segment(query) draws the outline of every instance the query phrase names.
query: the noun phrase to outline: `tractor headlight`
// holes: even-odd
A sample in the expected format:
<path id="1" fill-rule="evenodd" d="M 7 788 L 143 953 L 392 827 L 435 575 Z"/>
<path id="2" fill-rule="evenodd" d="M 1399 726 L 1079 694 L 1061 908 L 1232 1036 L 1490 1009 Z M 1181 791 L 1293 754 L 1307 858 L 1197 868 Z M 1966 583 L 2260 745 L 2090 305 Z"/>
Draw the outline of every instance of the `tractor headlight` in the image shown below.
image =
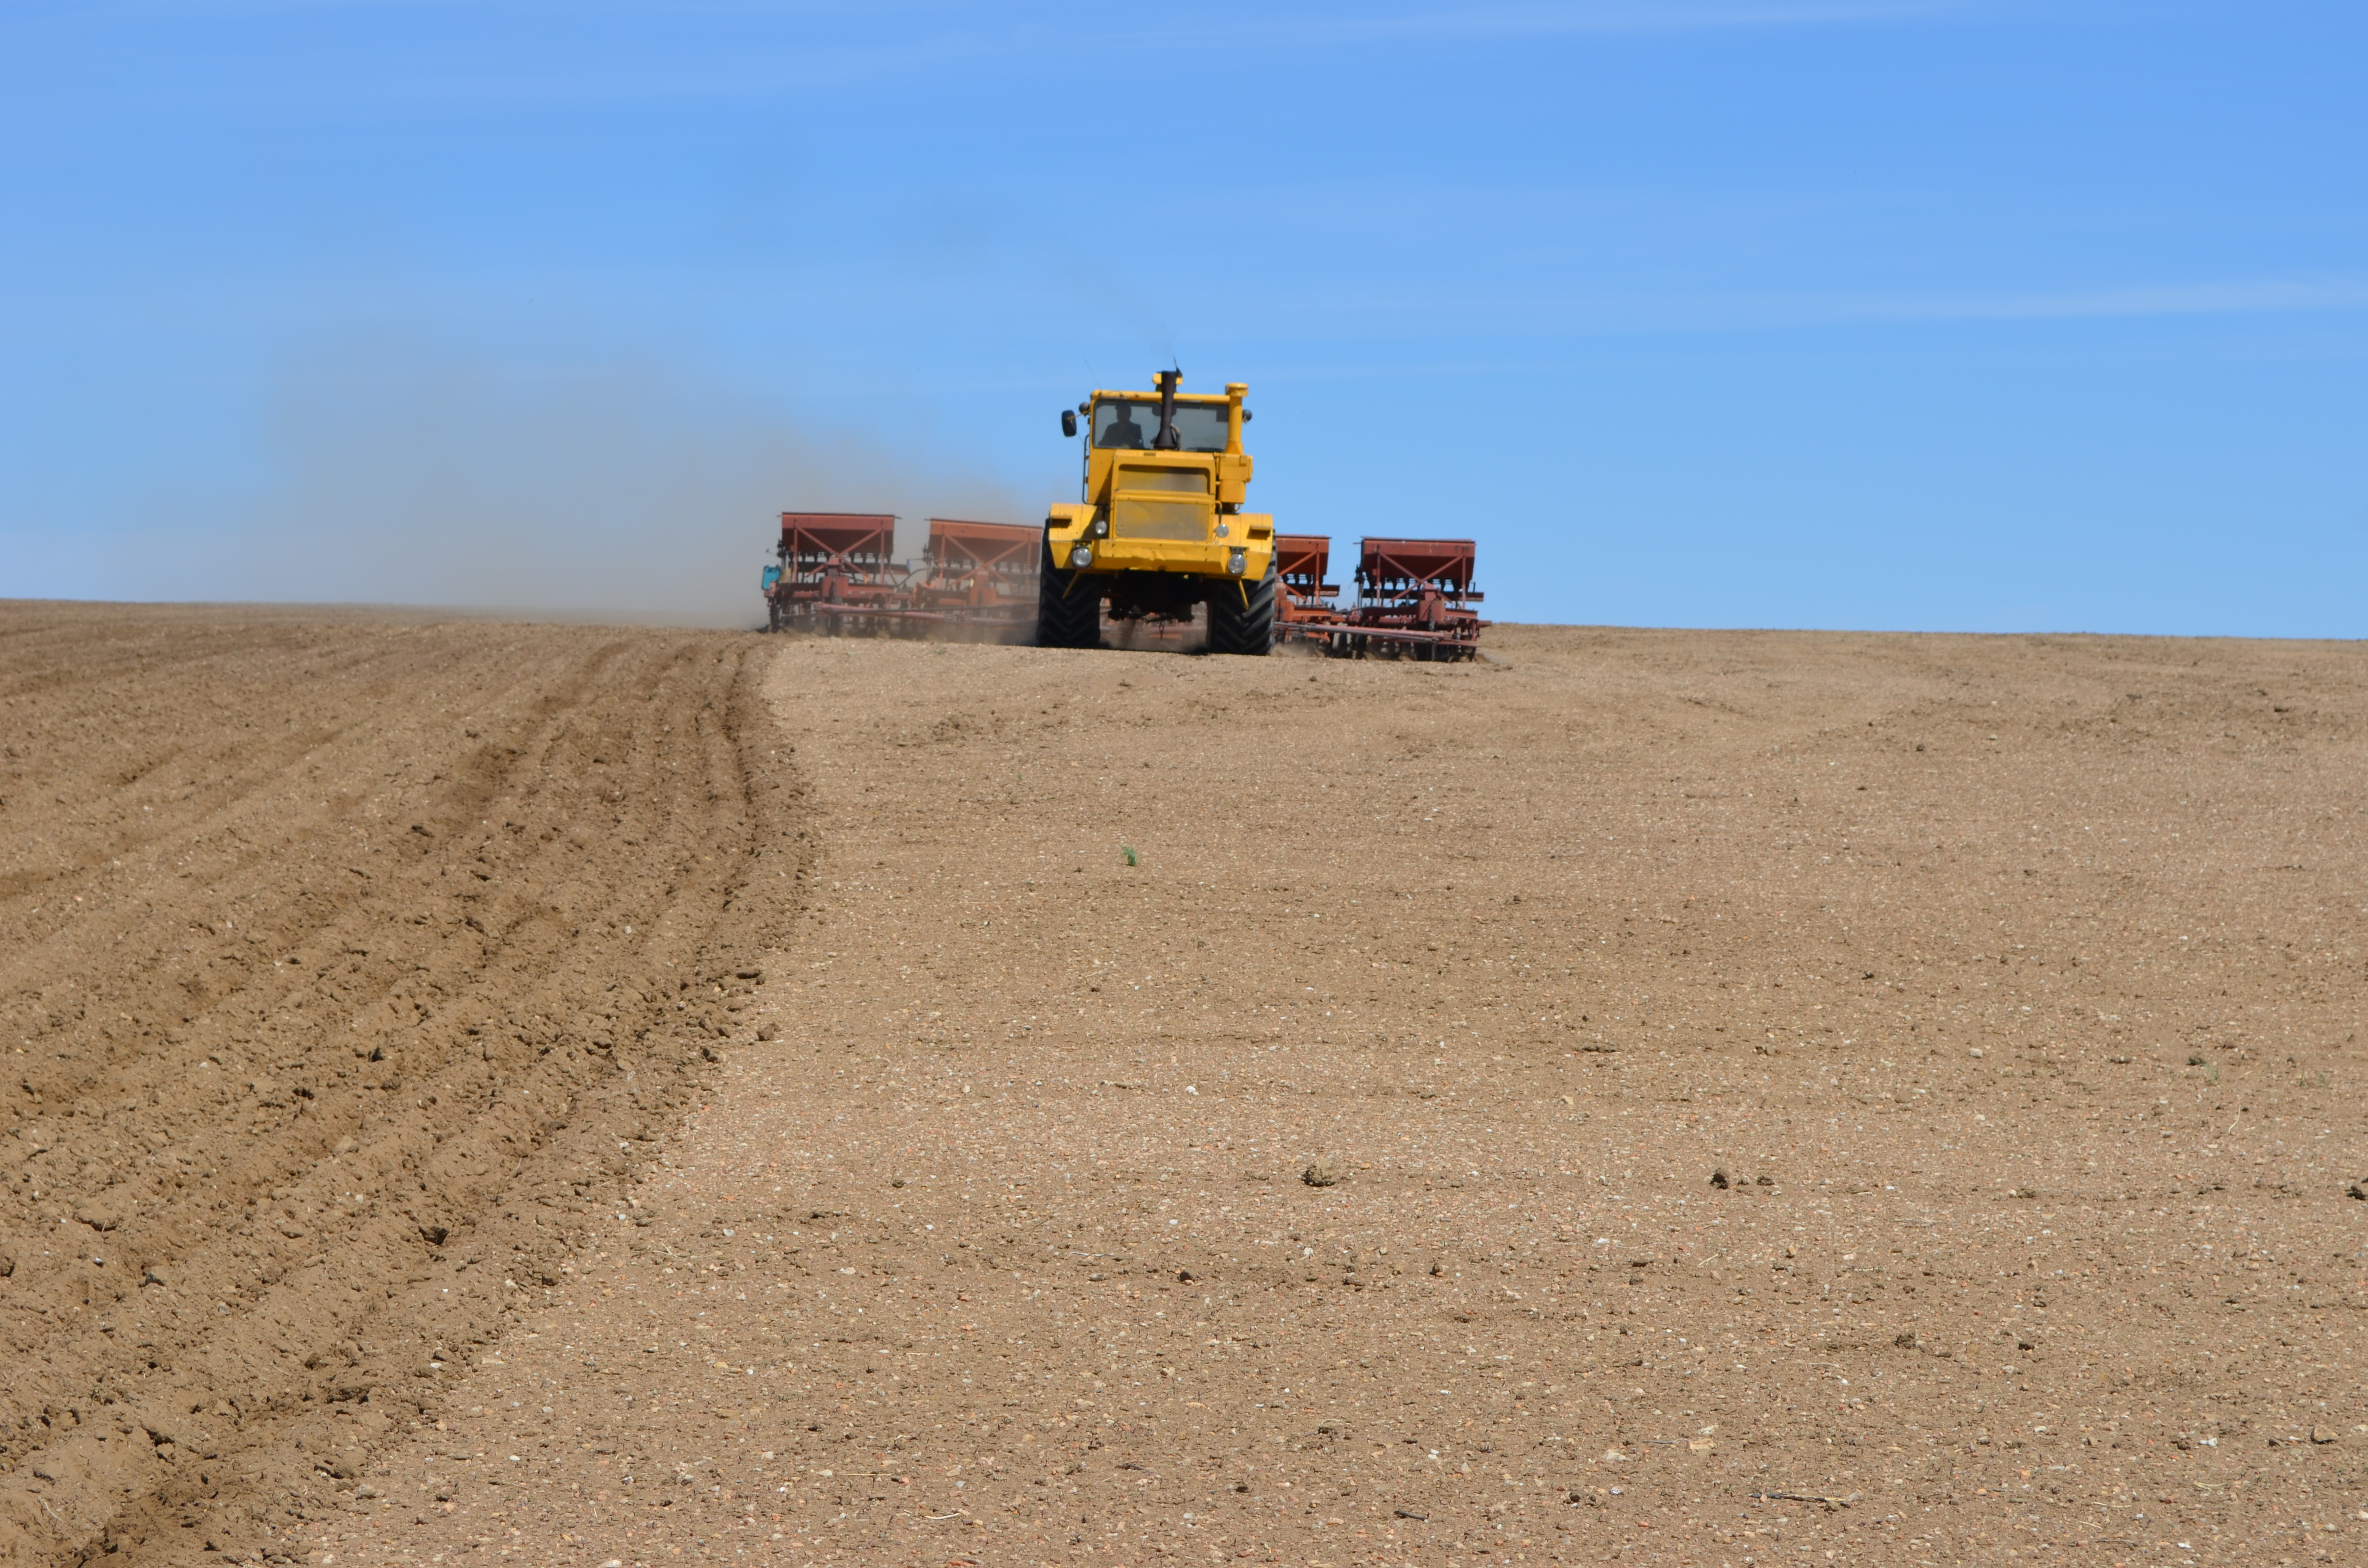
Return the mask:
<path id="1" fill-rule="evenodd" d="M 1074 546 L 1070 551 L 1069 560 L 1070 566 L 1074 569 L 1084 569 L 1091 566 L 1094 557 L 1090 546 L 1080 543 Z"/>
<path id="2" fill-rule="evenodd" d="M 1227 569 L 1229 574 L 1238 576 L 1246 573 L 1246 553 L 1238 549 L 1229 554 L 1227 561 Z"/>

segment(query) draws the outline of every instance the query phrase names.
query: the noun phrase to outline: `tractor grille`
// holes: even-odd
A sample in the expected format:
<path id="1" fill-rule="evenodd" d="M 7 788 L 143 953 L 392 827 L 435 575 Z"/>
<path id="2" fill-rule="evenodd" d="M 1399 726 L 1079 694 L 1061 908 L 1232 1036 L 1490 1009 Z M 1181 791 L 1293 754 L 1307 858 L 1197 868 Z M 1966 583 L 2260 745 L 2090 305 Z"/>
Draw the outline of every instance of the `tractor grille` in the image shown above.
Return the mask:
<path id="1" fill-rule="evenodd" d="M 1121 465 L 1117 472 L 1113 488 L 1120 491 L 1144 491 L 1183 492 L 1197 494 L 1208 494 L 1208 474 L 1203 469 Z"/>
<path id="2" fill-rule="evenodd" d="M 1114 501 L 1110 514 L 1112 533 L 1114 537 L 1169 540 L 1202 540 L 1208 537 L 1212 510 L 1206 499 L 1186 498 L 1170 499 L 1121 493 Z"/>
<path id="3" fill-rule="evenodd" d="M 1110 519 L 1114 537 L 1167 540 L 1203 540 L 1208 539 L 1213 509 L 1209 494 L 1209 474 L 1202 469 L 1121 465 L 1115 475 Z"/>

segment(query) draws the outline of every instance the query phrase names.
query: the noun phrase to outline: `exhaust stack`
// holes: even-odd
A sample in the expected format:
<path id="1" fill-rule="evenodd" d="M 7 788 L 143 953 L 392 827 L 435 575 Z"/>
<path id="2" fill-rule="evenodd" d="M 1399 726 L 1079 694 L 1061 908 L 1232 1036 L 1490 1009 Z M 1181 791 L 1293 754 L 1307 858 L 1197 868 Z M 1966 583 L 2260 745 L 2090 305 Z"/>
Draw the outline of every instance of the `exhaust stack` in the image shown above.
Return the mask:
<path id="1" fill-rule="evenodd" d="M 1180 382 L 1180 368 L 1157 372 L 1156 381 L 1161 399 L 1158 426 L 1152 444 L 1154 450 L 1176 450 L 1180 449 L 1180 437 L 1174 425 L 1178 388 Z"/>

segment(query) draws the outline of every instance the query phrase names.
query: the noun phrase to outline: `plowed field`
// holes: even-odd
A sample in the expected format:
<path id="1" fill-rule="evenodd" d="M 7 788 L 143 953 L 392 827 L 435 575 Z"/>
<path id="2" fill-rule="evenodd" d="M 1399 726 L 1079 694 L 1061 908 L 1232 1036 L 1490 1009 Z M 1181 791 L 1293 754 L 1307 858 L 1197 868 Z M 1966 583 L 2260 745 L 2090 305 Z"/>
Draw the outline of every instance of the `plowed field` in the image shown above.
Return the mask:
<path id="1" fill-rule="evenodd" d="M 0 1493 L 25 1561 L 649 1563 L 1599 1562 L 2215 1563 L 2345 1561 L 2368 1526 L 2368 667 L 2351 645 L 1497 630 L 1491 664 L 1451 667 L 21 606 L 6 611 L 4 937 L 12 1085 L 0 1226 L 10 1347 Z"/>
<path id="2" fill-rule="evenodd" d="M 746 639 L 486 625 L 392 624 L 287 615 L 15 606 L 0 611 L 0 1004 L 9 1110 L 0 1131 L 0 1559 L 68 1562 L 111 1547 L 174 1562 L 272 1540 L 322 1481 L 341 1477 L 434 1381 L 433 1365 L 492 1335 L 520 1297 L 571 1253 L 587 1201 L 610 1202 L 653 1139 L 667 1134 L 746 959 L 780 935 L 742 907 L 753 881 L 794 872 L 798 842 L 756 750 L 764 735 Z"/>

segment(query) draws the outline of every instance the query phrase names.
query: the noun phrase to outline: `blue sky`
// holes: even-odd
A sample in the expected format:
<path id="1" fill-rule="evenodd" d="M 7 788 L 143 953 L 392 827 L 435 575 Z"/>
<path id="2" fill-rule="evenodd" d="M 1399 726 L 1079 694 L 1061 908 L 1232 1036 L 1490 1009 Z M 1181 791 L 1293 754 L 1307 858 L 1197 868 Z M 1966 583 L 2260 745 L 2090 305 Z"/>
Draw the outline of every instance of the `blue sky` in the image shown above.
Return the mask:
<path id="1" fill-rule="evenodd" d="M 1028 519 L 1076 486 L 1055 413 L 1094 385 L 1140 386 L 1173 356 L 1192 389 L 1250 382 L 1258 500 L 1293 531 L 1475 536 L 1491 610 L 1505 619 L 1669 625 L 2368 636 L 2368 10 L 2337 4 L 1689 3 L 996 6 L 157 0 L 67 5 L 0 0 L 0 597 L 283 598 L 612 607 L 684 618 L 746 619 L 776 511 L 817 506 Z"/>

